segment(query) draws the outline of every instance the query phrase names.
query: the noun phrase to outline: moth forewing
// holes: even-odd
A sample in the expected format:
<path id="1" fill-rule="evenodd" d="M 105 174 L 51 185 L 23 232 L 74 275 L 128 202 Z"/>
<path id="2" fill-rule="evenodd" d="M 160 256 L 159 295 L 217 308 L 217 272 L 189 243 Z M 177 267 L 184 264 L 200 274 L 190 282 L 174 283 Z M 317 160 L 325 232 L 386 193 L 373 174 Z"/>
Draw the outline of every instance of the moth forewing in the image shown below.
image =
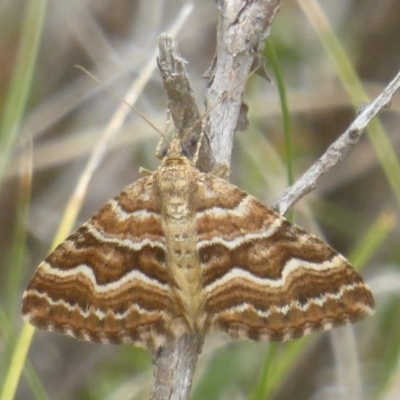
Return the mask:
<path id="1" fill-rule="evenodd" d="M 23 299 L 23 313 L 30 322 L 41 328 L 58 331 L 80 339 L 110 343 L 131 343 L 151 349 L 157 348 L 188 331 L 204 335 L 211 326 L 221 329 L 233 337 L 260 340 L 288 340 L 343 324 L 355 322 L 372 314 L 374 303 L 370 290 L 346 259 L 321 240 L 289 222 L 251 196 L 213 173 L 202 173 L 183 155 L 179 140 L 174 138 L 158 170 L 131 184 L 58 247 L 40 264 L 29 284 Z"/>
<path id="2" fill-rule="evenodd" d="M 232 336 L 260 340 L 287 340 L 347 323 L 354 322 L 373 314 L 374 302 L 370 290 L 346 259 L 321 240 L 289 222 L 251 196 L 223 179 L 207 174 L 201 182 L 201 208 L 196 215 L 199 254 L 202 262 L 203 281 L 206 297 L 205 309 L 214 326 L 225 331 Z"/>

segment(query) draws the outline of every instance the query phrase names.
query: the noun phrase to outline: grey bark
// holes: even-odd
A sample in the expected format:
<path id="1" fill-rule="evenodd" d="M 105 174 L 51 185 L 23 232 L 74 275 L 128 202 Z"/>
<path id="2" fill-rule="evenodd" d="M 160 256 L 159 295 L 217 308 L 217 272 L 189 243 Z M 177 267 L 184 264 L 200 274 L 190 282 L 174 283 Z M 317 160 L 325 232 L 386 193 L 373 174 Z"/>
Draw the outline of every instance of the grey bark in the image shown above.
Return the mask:
<path id="1" fill-rule="evenodd" d="M 369 123 L 380 111 L 389 105 L 393 96 L 400 86 L 400 73 L 398 73 L 385 89 L 373 102 L 363 107 L 348 128 L 326 151 L 303 175 L 297 182 L 286 190 L 279 201 L 273 207 L 282 215 L 287 213 L 289 209 L 303 197 L 315 188 L 319 178 L 327 172 L 337 164 L 349 150 L 353 146 L 358 142 L 362 134 Z"/>
<path id="2" fill-rule="evenodd" d="M 238 126 L 243 126 L 242 99 L 246 81 L 252 66 L 263 47 L 271 25 L 280 5 L 280 0 L 237 1 L 233 0 L 218 0 L 219 19 L 217 30 L 217 49 L 209 75 L 210 81 L 206 96 L 207 122 L 204 131 L 205 135 L 197 167 L 207 173 L 220 165 L 229 164 L 231 155 L 234 133 Z M 185 63 L 180 56 L 175 43 L 166 35 L 162 35 L 159 40 L 160 54 L 158 60 L 168 98 L 168 106 L 177 129 L 181 138 L 183 150 L 188 152 L 189 157 L 193 155 L 201 132 L 202 119 L 195 103 L 193 93 L 185 69 Z M 154 370 L 154 380 L 151 397 L 152 400 L 189 400 L 195 366 L 202 347 L 203 338 L 193 335 L 183 337 L 176 341 L 172 342 L 153 354 Z"/>

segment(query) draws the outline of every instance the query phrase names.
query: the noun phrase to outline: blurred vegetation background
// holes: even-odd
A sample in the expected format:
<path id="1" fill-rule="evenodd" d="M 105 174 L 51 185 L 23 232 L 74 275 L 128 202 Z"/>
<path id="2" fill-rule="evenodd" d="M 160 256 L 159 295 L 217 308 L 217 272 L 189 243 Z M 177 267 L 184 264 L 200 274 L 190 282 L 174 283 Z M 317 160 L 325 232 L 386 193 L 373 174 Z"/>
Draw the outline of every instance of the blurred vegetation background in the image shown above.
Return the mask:
<path id="1" fill-rule="evenodd" d="M 210 65 L 215 49 L 217 8 L 215 1 L 151 0 L 4 1 L 0 2 L 0 360 L 0 400 L 8 399 L 5 388 L 12 381 L 11 364 L 23 325 L 19 312 L 22 293 L 37 265 L 48 253 L 66 206 L 94 146 L 120 104 L 116 99 L 74 66 L 78 64 L 88 69 L 123 97 L 134 80 L 144 81 L 143 69 L 155 56 L 158 35 L 175 25 L 185 6 L 192 4 L 193 8 L 176 37 L 187 66 L 198 103 L 202 104 L 206 81 L 202 76 Z M 232 341 L 220 334 L 209 335 L 198 364 L 192 399 L 325 399 L 400 399 L 400 313 L 399 309 L 400 267 L 399 227 L 397 219 L 400 204 L 398 155 L 400 151 L 400 104 L 398 95 L 389 109 L 380 115 L 380 125 L 371 130 L 340 164 L 322 179 L 315 191 L 295 207 L 295 219 L 298 224 L 324 238 L 353 262 L 370 285 L 377 302 L 377 315 L 352 327 L 345 327 L 285 344 L 275 344 Z M 285 0 L 272 28 L 271 39 L 286 87 L 292 130 L 292 149 L 289 154 L 298 178 L 347 127 L 367 98 L 360 87 L 373 99 L 400 69 L 400 2 L 388 0 L 319 0 Z M 37 331 L 34 337 L 24 369 L 16 395 L 17 399 L 89 400 L 94 399 L 147 399 L 152 380 L 151 357 L 146 351 L 128 346 L 108 346 L 82 342 L 55 334 Z M 246 132 L 238 133 L 233 156 L 231 181 L 269 205 L 276 201 L 288 185 L 287 168 L 288 151 L 285 143 L 279 93 L 270 59 L 266 62 L 272 84 L 257 75 L 250 78 L 245 100 L 249 105 L 250 125 Z M 78 226 L 125 186 L 137 178 L 140 165 L 153 170 L 159 162 L 153 157 L 158 135 L 134 114 L 130 114 L 120 130 L 105 159 L 92 178 L 74 228 Z M 139 93 L 136 106 L 161 129 L 165 127 L 166 99 L 159 74 L 155 71 Z M 347 62 L 354 68 L 354 75 L 348 73 Z"/>

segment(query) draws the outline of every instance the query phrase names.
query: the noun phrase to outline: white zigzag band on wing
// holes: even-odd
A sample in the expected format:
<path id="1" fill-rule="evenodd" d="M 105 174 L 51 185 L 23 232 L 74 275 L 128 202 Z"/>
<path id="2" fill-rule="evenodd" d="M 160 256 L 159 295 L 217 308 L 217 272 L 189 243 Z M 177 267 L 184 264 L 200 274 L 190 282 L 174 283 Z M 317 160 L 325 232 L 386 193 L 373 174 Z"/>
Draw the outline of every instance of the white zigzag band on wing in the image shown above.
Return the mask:
<path id="1" fill-rule="evenodd" d="M 196 216 L 197 219 L 204 217 L 208 217 L 220 219 L 227 218 L 231 216 L 240 217 L 244 217 L 251 212 L 251 203 L 255 200 L 250 196 L 248 195 L 242 199 L 236 207 L 232 209 L 219 207 L 212 207 L 208 209 L 198 212 Z"/>
<path id="2" fill-rule="evenodd" d="M 231 240 L 227 240 L 220 237 L 215 237 L 212 239 L 199 241 L 197 245 L 197 249 L 199 250 L 205 247 L 214 245 L 219 244 L 225 247 L 230 250 L 232 250 L 242 245 L 242 244 L 250 242 L 250 241 L 266 239 L 272 236 L 280 227 L 283 221 L 281 218 L 277 218 L 269 227 L 258 232 L 254 232 L 250 233 L 240 236 L 238 236 Z"/>
<path id="3" fill-rule="evenodd" d="M 128 239 L 123 239 L 112 237 L 108 237 L 101 233 L 91 224 L 87 222 L 83 225 L 88 231 L 91 235 L 101 242 L 104 243 L 116 244 L 120 247 L 125 247 L 129 249 L 134 251 L 138 251 L 142 250 L 146 246 L 157 247 L 165 251 L 167 250 L 163 242 L 158 241 L 154 241 L 146 238 L 138 242 L 134 242 Z"/>
<path id="4" fill-rule="evenodd" d="M 47 275 L 52 275 L 61 278 L 67 278 L 79 275 L 86 277 L 90 281 L 93 286 L 95 291 L 99 293 L 104 293 L 118 289 L 125 284 L 134 281 L 140 281 L 148 285 L 156 287 L 164 291 L 169 291 L 169 287 L 167 284 L 163 284 L 156 280 L 150 278 L 141 272 L 136 270 L 131 271 L 119 279 L 113 282 L 102 285 L 99 285 L 93 272 L 92 268 L 84 264 L 79 265 L 71 269 L 66 270 L 62 270 L 52 266 L 46 262 L 42 262 L 39 267 L 40 271 Z"/>
<path id="5" fill-rule="evenodd" d="M 110 312 L 115 319 L 120 320 L 124 320 L 133 310 L 140 314 L 158 314 L 160 311 L 152 311 L 144 309 L 136 304 L 132 304 L 129 309 L 122 313 L 115 313 L 111 308 L 105 311 L 100 309 L 96 309 L 94 310 L 90 308 L 86 310 L 82 309 L 79 305 L 73 305 L 61 299 L 59 300 L 54 300 L 49 297 L 46 293 L 42 293 L 36 290 L 29 290 L 24 293 L 24 298 L 30 295 L 34 295 L 36 297 L 45 299 L 48 304 L 53 307 L 57 306 L 61 306 L 66 309 L 70 312 L 78 311 L 81 316 L 86 319 L 92 315 L 94 315 L 100 320 L 104 320 L 109 312 Z M 25 317 L 29 319 L 29 314 Z"/>
<path id="6" fill-rule="evenodd" d="M 128 219 L 136 219 L 142 221 L 143 221 L 150 217 L 155 218 L 160 221 L 160 215 L 161 214 L 152 212 L 145 210 L 140 210 L 134 211 L 129 213 L 122 209 L 118 201 L 114 199 L 113 199 L 109 201 L 109 203 L 113 211 L 117 217 L 119 221 L 124 221 Z"/>
<path id="7" fill-rule="evenodd" d="M 290 275 L 295 271 L 299 269 L 311 269 L 320 272 L 341 267 L 346 260 L 340 255 L 336 255 L 335 257 L 322 263 L 315 263 L 293 258 L 286 263 L 283 269 L 281 278 L 277 279 L 262 278 L 255 276 L 251 273 L 238 267 L 232 269 L 220 278 L 209 284 L 205 289 L 208 294 L 217 288 L 226 284 L 231 280 L 238 279 L 248 281 L 260 286 L 267 286 L 275 288 L 283 287 L 284 286 L 289 275 Z"/>
<path id="8" fill-rule="evenodd" d="M 273 314 L 278 313 L 285 315 L 292 310 L 298 310 L 304 312 L 306 312 L 311 306 L 316 305 L 321 308 L 323 307 L 326 302 L 330 300 L 339 301 L 346 292 L 350 292 L 358 288 L 365 288 L 365 284 L 361 282 L 357 283 L 354 283 L 343 285 L 337 293 L 331 293 L 323 294 L 318 297 L 308 299 L 305 304 L 301 304 L 297 301 L 293 301 L 289 304 L 281 306 L 272 305 L 270 309 L 266 311 L 259 310 L 253 305 L 248 303 L 244 303 L 222 311 L 223 314 L 227 313 L 232 314 L 239 312 L 244 312 L 250 310 L 254 310 L 261 318 L 268 318 Z M 369 307 L 367 313 L 371 315 L 375 312 L 370 308 Z"/>

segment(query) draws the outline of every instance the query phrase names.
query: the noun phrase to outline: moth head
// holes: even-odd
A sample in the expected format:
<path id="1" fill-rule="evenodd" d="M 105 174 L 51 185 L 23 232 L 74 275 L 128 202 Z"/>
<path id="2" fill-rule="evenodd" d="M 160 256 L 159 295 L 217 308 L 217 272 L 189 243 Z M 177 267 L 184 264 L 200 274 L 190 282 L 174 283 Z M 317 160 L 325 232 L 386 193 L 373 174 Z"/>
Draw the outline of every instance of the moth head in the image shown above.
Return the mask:
<path id="1" fill-rule="evenodd" d="M 175 135 L 172 139 L 172 140 L 167 150 L 166 157 L 171 158 L 179 158 L 183 156 L 182 147 L 179 138 Z"/>
<path id="2" fill-rule="evenodd" d="M 197 142 L 193 145 L 192 141 L 184 140 L 177 132 L 173 134 L 171 141 L 163 137 L 157 146 L 156 155 L 159 159 L 163 160 L 166 158 L 180 158 L 184 157 L 191 162 L 194 157 L 193 154 L 193 146 L 197 151 Z"/>

